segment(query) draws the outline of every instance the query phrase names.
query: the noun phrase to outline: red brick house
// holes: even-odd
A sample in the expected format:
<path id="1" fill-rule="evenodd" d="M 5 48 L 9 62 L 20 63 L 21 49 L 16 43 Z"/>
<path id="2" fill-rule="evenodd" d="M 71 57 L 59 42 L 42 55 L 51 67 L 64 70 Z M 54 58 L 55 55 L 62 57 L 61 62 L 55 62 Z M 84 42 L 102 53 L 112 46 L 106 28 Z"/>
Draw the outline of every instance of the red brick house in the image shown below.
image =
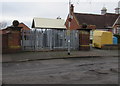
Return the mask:
<path id="1" fill-rule="evenodd" d="M 75 6 L 71 5 L 70 10 L 71 16 L 72 14 L 71 19 L 68 17 L 66 20 L 65 24 L 68 30 L 68 25 L 69 19 L 71 22 L 70 28 L 71 30 L 76 29 L 81 29 L 82 24 L 85 23 L 89 26 L 86 27 L 89 29 L 96 29 L 105 30 L 112 31 L 113 29 L 113 25 L 118 18 L 119 16 L 119 14 L 110 13 L 106 13 L 105 14 L 106 10 L 104 7 L 101 11 L 104 11 L 101 13 L 105 13 L 100 15 L 96 14 L 92 14 L 82 13 L 75 13 L 74 11 L 74 7 Z"/>
<path id="2" fill-rule="evenodd" d="M 83 38 L 82 38 L 84 36 L 81 36 L 81 38 L 80 37 L 82 44 L 82 45 L 86 43 L 89 44 L 89 42 L 86 42 L 89 40 L 88 36 L 90 37 L 90 41 L 92 42 L 93 36 L 93 30 L 97 29 L 101 30 L 110 31 L 114 33 L 115 35 L 118 31 L 119 30 L 120 32 L 120 22 L 119 24 L 120 20 L 120 14 L 111 13 L 107 13 L 107 9 L 104 7 L 102 8 L 101 13 L 102 14 L 95 14 L 79 13 L 75 13 L 74 11 L 74 7 L 72 3 L 70 7 L 70 11 L 71 17 L 69 14 L 68 16 L 65 23 L 67 29 L 74 30 L 79 29 L 83 29 L 82 25 L 83 26 L 85 24 L 87 25 L 86 29 L 91 29 L 90 32 L 91 33 L 87 36 L 86 37 L 85 35 L 86 39 L 84 37 L 85 43 L 83 40 L 82 42 Z M 68 27 L 69 25 L 69 21 L 70 23 L 70 27 Z"/>
<path id="3" fill-rule="evenodd" d="M 14 52 L 21 51 L 21 30 L 29 30 L 31 29 L 27 27 L 24 23 L 21 23 L 17 26 L 15 26 L 13 25 L 1 30 L 0 31 L 0 35 L 2 35 L 2 53 L 10 53 Z"/>
<path id="4" fill-rule="evenodd" d="M 20 23 L 18 26 L 18 27 L 22 27 L 22 30 L 30 30 L 30 28 L 26 25 L 24 23 Z"/>

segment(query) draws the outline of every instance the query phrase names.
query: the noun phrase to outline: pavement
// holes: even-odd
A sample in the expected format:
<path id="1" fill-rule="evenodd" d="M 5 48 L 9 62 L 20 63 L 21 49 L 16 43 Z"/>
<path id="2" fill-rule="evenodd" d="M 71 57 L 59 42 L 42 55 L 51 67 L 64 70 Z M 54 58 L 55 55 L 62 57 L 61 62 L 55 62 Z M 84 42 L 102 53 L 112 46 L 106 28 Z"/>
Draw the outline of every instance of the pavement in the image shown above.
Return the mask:
<path id="1" fill-rule="evenodd" d="M 34 52 L 24 52 L 26 51 L 17 53 L 6 54 L 3 54 L 2 57 L 2 62 L 21 62 L 28 61 L 41 60 L 56 59 L 60 59 L 75 58 L 81 58 L 79 57 L 84 58 L 88 57 L 86 58 L 93 57 L 107 57 L 105 56 L 110 57 L 118 57 L 118 52 L 120 51 L 116 50 L 106 50 L 96 49 L 92 49 L 89 51 L 71 51 L 71 54 L 69 55 L 68 56 L 67 51 L 53 51 L 39 52 L 40 51 Z"/>

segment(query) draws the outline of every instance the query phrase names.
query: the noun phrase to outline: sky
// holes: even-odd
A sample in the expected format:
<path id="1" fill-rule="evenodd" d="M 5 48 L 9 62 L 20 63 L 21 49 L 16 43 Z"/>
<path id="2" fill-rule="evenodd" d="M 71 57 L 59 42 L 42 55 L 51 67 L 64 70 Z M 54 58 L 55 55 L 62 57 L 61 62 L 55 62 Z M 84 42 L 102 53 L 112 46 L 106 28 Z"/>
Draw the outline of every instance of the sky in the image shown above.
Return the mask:
<path id="1" fill-rule="evenodd" d="M 10 26 L 13 20 L 18 20 L 20 22 L 24 22 L 27 26 L 31 27 L 32 21 L 34 17 L 47 18 L 51 18 L 56 19 L 59 15 L 62 19 L 66 19 L 67 16 L 69 11 L 69 0 L 0 0 L 0 22 L 3 21 L 7 22 L 8 26 L 9 24 Z M 115 13 L 115 8 L 118 7 L 118 3 L 120 0 L 70 0 L 73 5 L 74 3 L 75 8 L 74 9 L 75 12 L 82 13 L 99 14 L 102 12 L 100 11 L 103 8 L 101 7 L 106 7 L 108 13 Z"/>

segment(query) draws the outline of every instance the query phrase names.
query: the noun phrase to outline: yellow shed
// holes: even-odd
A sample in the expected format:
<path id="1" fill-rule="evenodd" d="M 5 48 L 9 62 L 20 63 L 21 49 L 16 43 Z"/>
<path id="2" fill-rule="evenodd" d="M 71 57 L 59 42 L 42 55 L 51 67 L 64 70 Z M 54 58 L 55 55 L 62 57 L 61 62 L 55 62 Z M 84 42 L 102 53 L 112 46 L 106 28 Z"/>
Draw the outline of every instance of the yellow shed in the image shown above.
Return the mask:
<path id="1" fill-rule="evenodd" d="M 113 40 L 112 36 L 113 38 L 112 32 L 107 31 L 95 30 L 93 33 L 93 44 L 92 42 L 93 47 L 102 48 L 103 45 L 106 44 L 113 44 Z"/>

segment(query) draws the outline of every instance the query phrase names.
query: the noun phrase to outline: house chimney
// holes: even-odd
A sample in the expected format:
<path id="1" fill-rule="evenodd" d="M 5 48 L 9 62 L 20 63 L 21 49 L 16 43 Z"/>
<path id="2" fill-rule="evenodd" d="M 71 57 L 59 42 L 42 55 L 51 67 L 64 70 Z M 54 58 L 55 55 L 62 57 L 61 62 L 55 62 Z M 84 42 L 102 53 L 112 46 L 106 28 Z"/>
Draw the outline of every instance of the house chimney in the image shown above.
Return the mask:
<path id="1" fill-rule="evenodd" d="M 61 19 L 60 15 L 59 17 L 58 15 L 57 19 Z"/>
<path id="2" fill-rule="evenodd" d="M 107 13 L 107 11 L 106 7 L 103 7 L 101 11 L 102 16 L 103 15 Z"/>
<path id="3" fill-rule="evenodd" d="M 115 12 L 116 14 L 120 14 L 120 1 L 118 2 L 118 6 L 119 7 L 115 8 Z"/>
<path id="4" fill-rule="evenodd" d="M 74 13 L 74 7 L 72 3 L 70 7 L 70 12 L 71 14 Z"/>

